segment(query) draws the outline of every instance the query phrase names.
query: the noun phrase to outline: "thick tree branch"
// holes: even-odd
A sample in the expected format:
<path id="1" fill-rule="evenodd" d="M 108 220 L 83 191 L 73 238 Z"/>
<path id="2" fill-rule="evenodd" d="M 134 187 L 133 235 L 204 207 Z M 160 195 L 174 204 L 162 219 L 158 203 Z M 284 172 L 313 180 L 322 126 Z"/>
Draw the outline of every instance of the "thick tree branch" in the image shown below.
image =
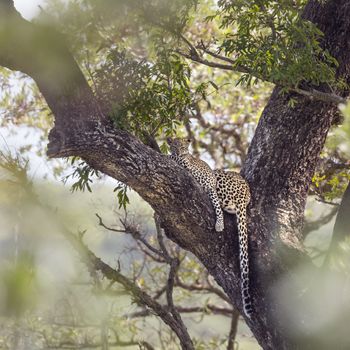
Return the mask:
<path id="1" fill-rule="evenodd" d="M 350 183 L 349 183 L 341 201 L 335 223 L 331 242 L 329 250 L 325 260 L 324 265 L 327 266 L 331 261 L 332 257 L 336 259 L 341 260 L 348 261 L 347 250 L 343 250 L 341 246 L 345 244 L 346 246 L 350 244 Z"/>
<path id="2" fill-rule="evenodd" d="M 311 232 L 317 230 L 331 221 L 338 211 L 338 206 L 333 206 L 329 213 L 328 213 L 325 215 L 314 221 L 308 222 L 305 223 L 303 234 L 305 236 L 309 234 Z"/>
<path id="3" fill-rule="evenodd" d="M 129 185 L 141 195 L 161 215 L 163 227 L 169 227 L 167 232 L 184 247 L 195 246 L 203 253 L 207 250 L 205 234 L 209 242 L 214 232 L 214 215 L 208 198 L 193 179 L 170 159 L 147 147 L 128 133 L 115 129 L 108 119 L 100 115 L 95 99 L 81 72 L 63 44 L 61 37 L 51 30 L 49 37 L 42 36 L 45 29 L 27 22 L 16 15 L 12 17 L 1 18 L 0 35 L 9 36 L 0 46 L 0 64 L 9 68 L 21 70 L 34 78 L 55 116 L 55 126 L 49 137 L 48 154 L 53 157 L 81 156 L 91 165 L 109 175 Z M 66 69 L 55 65 L 56 60 L 65 60 Z M 24 41 L 38 44 L 29 50 L 29 45 L 21 45 Z M 182 197 L 186 192 L 187 201 Z M 4 51 L 9 59 L 4 59 Z M 54 47 L 51 43 L 60 43 Z M 28 60 L 28 50 L 31 56 Z M 64 122 L 69 121 L 69 126 Z"/>

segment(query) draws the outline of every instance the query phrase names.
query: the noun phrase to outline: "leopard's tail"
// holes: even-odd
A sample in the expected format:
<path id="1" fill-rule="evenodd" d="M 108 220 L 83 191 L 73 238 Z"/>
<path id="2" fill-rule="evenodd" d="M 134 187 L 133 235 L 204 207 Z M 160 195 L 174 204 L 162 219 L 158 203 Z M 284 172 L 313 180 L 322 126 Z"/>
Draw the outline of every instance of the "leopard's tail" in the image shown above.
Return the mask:
<path id="1" fill-rule="evenodd" d="M 240 281 L 242 302 L 244 311 L 248 318 L 251 318 L 253 311 L 252 299 L 251 298 L 249 286 L 249 266 L 248 243 L 248 238 L 246 218 L 246 208 L 244 205 L 240 205 L 236 210 L 238 224 L 239 246 L 240 275 Z"/>

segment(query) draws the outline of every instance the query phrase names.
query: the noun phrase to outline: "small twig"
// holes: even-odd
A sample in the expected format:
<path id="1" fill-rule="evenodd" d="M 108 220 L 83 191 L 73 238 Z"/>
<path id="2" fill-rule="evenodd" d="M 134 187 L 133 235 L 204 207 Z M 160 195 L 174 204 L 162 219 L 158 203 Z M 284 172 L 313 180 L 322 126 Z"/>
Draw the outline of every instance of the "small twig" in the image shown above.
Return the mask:
<path id="1" fill-rule="evenodd" d="M 178 312 L 175 307 L 173 300 L 173 294 L 175 278 L 179 268 L 179 263 L 178 259 L 175 258 L 171 260 L 167 283 L 166 290 L 166 295 L 167 303 L 171 312 L 176 319 L 181 320 L 181 318 Z"/>
<path id="2" fill-rule="evenodd" d="M 120 221 L 122 225 L 123 225 L 124 229 L 116 229 L 109 227 L 105 225 L 100 215 L 96 213 L 95 214 L 99 220 L 99 225 L 110 231 L 119 233 L 123 233 L 130 234 L 135 240 L 140 242 L 152 252 L 162 259 L 159 260 L 162 262 L 164 258 L 162 252 L 157 249 L 150 244 L 141 234 L 134 225 L 128 224 L 126 219 L 122 220 L 121 218 Z M 158 258 L 154 258 L 155 260 Z"/>
<path id="3" fill-rule="evenodd" d="M 225 56 L 223 56 L 210 50 L 205 47 L 203 41 L 200 46 L 198 46 L 199 49 L 213 57 L 221 60 L 231 64 L 234 65 L 237 63 L 233 60 Z M 240 67 L 240 69 L 245 70 L 245 68 L 244 67 Z M 248 71 L 247 72 L 248 74 Z"/>
<path id="4" fill-rule="evenodd" d="M 229 331 L 228 341 L 227 350 L 234 350 L 235 340 L 237 332 L 237 329 L 239 317 L 239 313 L 238 311 L 234 311 L 232 314 L 231 320 L 230 333 Z"/>
<path id="5" fill-rule="evenodd" d="M 219 68 L 224 70 L 237 71 L 239 72 L 239 70 L 233 69 L 235 68 L 231 65 L 227 65 L 218 63 L 211 61 L 198 57 L 193 57 L 189 54 L 187 54 L 179 50 L 174 50 L 174 52 L 175 52 L 182 56 L 191 60 L 202 64 L 213 68 Z M 241 72 L 244 73 L 246 72 Z"/>
<path id="6" fill-rule="evenodd" d="M 171 313 L 176 320 L 185 327 L 183 323 L 182 319 L 174 304 L 173 297 L 173 292 L 175 283 L 175 279 L 177 275 L 179 269 L 180 263 L 179 259 L 176 257 L 172 257 L 169 253 L 164 243 L 162 231 L 157 214 L 154 214 L 154 219 L 156 227 L 157 237 L 160 248 L 166 260 L 170 267 L 166 288 L 166 296 L 168 307 Z"/>
<path id="7" fill-rule="evenodd" d="M 139 241 L 136 241 L 136 243 L 140 250 L 146 255 L 150 258 L 151 258 L 152 261 L 163 264 L 164 263 L 166 262 L 164 258 L 159 256 L 160 255 L 155 255 L 152 253 L 151 253 L 149 249 L 145 249 L 147 248 Z"/>
<path id="8" fill-rule="evenodd" d="M 209 304 L 208 304 L 204 306 L 196 306 L 188 307 L 178 306 L 176 307 L 176 311 L 182 314 L 197 313 L 201 313 L 217 315 L 225 316 L 227 317 L 231 317 L 233 312 L 236 312 L 230 308 L 220 307 L 215 305 Z M 138 311 L 125 315 L 125 317 L 132 318 L 147 317 L 153 315 L 152 311 L 148 309 L 143 309 L 139 311 Z"/>
<path id="9" fill-rule="evenodd" d="M 47 344 L 45 348 L 52 349 L 101 349 L 102 343 L 98 342 L 94 343 L 85 341 L 81 343 L 78 344 L 77 342 L 73 341 L 63 341 L 59 343 L 54 345 L 52 344 Z M 111 347 L 126 347 L 142 345 L 145 349 L 149 350 L 153 350 L 155 349 L 152 345 L 145 341 L 123 341 L 119 340 L 119 341 L 110 342 L 107 344 Z"/>
<path id="10" fill-rule="evenodd" d="M 339 206 L 333 206 L 333 207 L 329 213 L 314 221 L 310 222 L 306 222 L 304 228 L 303 232 L 304 236 L 305 236 L 311 232 L 317 230 L 324 225 L 330 222 L 336 214 L 338 212 Z"/>
<path id="11" fill-rule="evenodd" d="M 190 55 L 193 57 L 199 57 L 199 55 L 194 45 L 184 36 L 181 33 L 177 35 L 189 46 L 190 50 Z"/>
<path id="12" fill-rule="evenodd" d="M 231 304 L 230 300 L 228 298 L 225 294 L 224 292 L 212 285 L 207 286 L 195 284 L 186 284 L 182 282 L 179 278 L 177 278 L 175 284 L 176 287 L 179 287 L 185 290 L 192 291 L 197 291 L 213 293 L 215 294 L 228 303 Z"/>
<path id="13" fill-rule="evenodd" d="M 159 291 L 157 291 L 153 297 L 155 300 L 159 299 L 166 291 L 166 286 L 162 287 Z"/>
<path id="14" fill-rule="evenodd" d="M 339 203 L 336 203 L 329 201 L 326 200 L 321 198 L 316 198 L 316 201 L 326 204 L 330 205 L 335 206 L 338 208 L 339 207 Z"/>

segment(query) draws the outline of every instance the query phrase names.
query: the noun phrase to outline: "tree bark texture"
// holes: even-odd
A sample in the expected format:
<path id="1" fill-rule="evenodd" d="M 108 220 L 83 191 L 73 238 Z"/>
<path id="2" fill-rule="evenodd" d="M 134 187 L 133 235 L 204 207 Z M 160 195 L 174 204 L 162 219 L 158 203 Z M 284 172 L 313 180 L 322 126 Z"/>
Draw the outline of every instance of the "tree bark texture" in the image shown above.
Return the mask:
<path id="1" fill-rule="evenodd" d="M 234 217 L 225 214 L 225 231 L 219 235 L 214 229 L 214 211 L 207 196 L 191 176 L 167 157 L 146 146 L 130 134 L 116 129 L 108 119 L 102 114 L 94 96 L 78 66 L 64 44 L 64 39 L 51 29 L 30 23 L 22 19 L 11 5 L 10 1 L 0 0 L 0 65 L 26 73 L 34 79 L 55 116 L 55 124 L 49 136 L 48 154 L 52 157 L 80 156 L 94 168 L 127 184 L 141 195 L 156 211 L 167 236 L 184 248 L 192 252 L 205 266 L 238 309 L 242 310 L 239 285 L 238 244 L 237 231 Z M 291 283 L 291 293 L 298 294 L 300 290 L 293 268 L 300 263 L 309 263 L 302 245 L 302 231 L 304 210 L 309 184 L 328 131 L 337 113 L 337 106 L 297 96 L 298 104 L 294 107 L 288 106 L 289 96 L 282 96 L 276 87 L 260 120 L 250 147 L 243 173 L 251 187 L 252 200 L 248 210 L 251 260 L 251 287 L 254 299 L 255 317 L 247 321 L 256 338 L 264 349 L 313 349 L 316 343 L 309 334 L 293 335 L 288 332 L 289 325 L 279 312 L 283 307 L 274 295 L 275 287 L 281 277 L 290 276 L 296 283 Z M 316 23 L 325 34 L 324 45 L 339 61 L 338 75 L 350 83 L 350 3 L 345 0 L 333 0 L 325 2 L 310 1 L 305 10 L 304 16 Z"/>

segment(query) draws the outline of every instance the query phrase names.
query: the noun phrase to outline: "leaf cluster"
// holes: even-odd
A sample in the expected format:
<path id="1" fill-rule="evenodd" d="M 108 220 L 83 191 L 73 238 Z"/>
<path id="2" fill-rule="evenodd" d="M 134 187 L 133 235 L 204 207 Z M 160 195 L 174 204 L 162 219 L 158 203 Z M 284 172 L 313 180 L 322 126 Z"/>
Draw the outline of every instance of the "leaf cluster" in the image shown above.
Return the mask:
<path id="1" fill-rule="evenodd" d="M 312 23 L 302 18 L 301 13 L 305 4 L 304 0 L 293 1 L 289 0 L 278 1 L 274 0 L 241 0 L 233 1 L 219 0 L 216 15 L 207 17 L 208 22 L 219 16 L 220 27 L 224 34 L 224 38 L 218 44 L 218 50 L 234 60 L 234 66 L 246 69 L 248 73 L 243 74 L 239 82 L 248 85 L 257 78 L 287 87 L 294 87 L 306 81 L 314 85 L 325 83 L 332 85 L 336 85 L 335 74 L 337 62 L 328 51 L 323 49 L 321 44 L 323 33 Z"/>
<path id="2" fill-rule="evenodd" d="M 125 210 L 126 210 L 126 206 L 130 203 L 129 196 L 128 198 L 127 192 L 129 189 L 130 188 L 126 185 L 122 183 L 120 183 L 114 190 L 114 192 L 117 192 L 117 196 L 119 205 L 119 209 L 122 208 Z"/>
<path id="3" fill-rule="evenodd" d="M 92 179 L 94 176 L 99 177 L 100 175 L 98 171 L 92 168 L 87 164 L 83 161 L 78 161 L 77 163 L 78 157 L 72 157 L 71 164 L 74 168 L 73 172 L 63 178 L 63 182 L 66 183 L 70 179 L 76 179 L 76 181 L 72 184 L 71 189 L 72 192 L 78 191 L 83 191 L 87 190 L 92 193 L 91 185 L 93 181 Z"/>
<path id="4" fill-rule="evenodd" d="M 127 54 L 125 50 L 115 49 L 111 50 L 105 63 L 93 74 L 101 104 L 109 109 L 109 114 L 118 128 L 130 131 L 145 141 L 149 137 L 156 137 L 161 133 L 171 135 L 185 114 L 191 107 L 191 93 L 189 84 L 190 70 L 177 54 L 170 52 L 165 46 L 157 48 L 157 55 L 154 62 L 139 60 Z"/>
<path id="5" fill-rule="evenodd" d="M 312 182 L 315 187 L 315 191 L 320 198 L 324 200 L 331 201 L 341 198 L 346 189 L 347 186 L 350 180 L 350 171 L 341 169 L 342 170 L 336 172 L 330 176 L 325 173 L 315 173 L 312 179 Z"/>

